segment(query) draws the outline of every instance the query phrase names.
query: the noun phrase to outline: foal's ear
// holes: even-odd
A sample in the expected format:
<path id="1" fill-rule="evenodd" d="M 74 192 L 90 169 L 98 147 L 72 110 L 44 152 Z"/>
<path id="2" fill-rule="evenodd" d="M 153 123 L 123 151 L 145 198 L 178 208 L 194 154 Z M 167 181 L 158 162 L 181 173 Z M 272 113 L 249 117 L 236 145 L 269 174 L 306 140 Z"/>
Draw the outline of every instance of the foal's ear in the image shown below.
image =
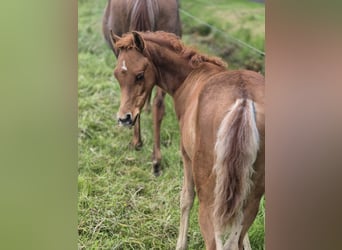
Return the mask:
<path id="1" fill-rule="evenodd" d="M 134 40 L 134 43 L 137 49 L 141 52 L 143 52 L 144 48 L 145 48 L 145 44 L 143 39 L 139 33 L 135 31 L 132 31 L 133 36 Z"/>
<path id="2" fill-rule="evenodd" d="M 110 37 L 111 43 L 113 48 L 115 48 L 115 43 L 122 38 L 120 37 L 115 34 L 114 33 L 111 29 L 110 31 Z"/>

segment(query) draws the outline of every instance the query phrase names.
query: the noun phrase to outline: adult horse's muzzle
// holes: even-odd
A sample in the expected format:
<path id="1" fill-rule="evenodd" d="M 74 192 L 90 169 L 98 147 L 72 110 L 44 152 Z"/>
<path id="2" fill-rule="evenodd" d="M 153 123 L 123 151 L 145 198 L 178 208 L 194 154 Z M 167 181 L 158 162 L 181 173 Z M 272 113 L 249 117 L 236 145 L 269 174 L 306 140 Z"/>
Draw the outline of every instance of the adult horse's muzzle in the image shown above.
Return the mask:
<path id="1" fill-rule="evenodd" d="M 125 113 L 127 114 L 123 117 L 118 117 L 118 122 L 120 126 L 123 126 L 131 128 L 131 127 L 135 125 L 136 120 L 138 119 L 139 113 L 133 118 L 131 113 Z"/>

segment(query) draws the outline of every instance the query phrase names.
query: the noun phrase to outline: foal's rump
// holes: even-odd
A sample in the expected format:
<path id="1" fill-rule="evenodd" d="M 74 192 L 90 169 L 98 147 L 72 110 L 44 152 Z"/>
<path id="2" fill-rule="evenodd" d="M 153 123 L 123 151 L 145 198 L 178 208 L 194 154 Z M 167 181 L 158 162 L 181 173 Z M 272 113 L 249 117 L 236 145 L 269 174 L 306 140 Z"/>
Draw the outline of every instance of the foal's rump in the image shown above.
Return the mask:
<path id="1" fill-rule="evenodd" d="M 201 131 L 208 131 L 216 141 L 209 142 L 213 148 L 213 159 L 214 161 L 213 172 L 216 176 L 216 180 L 214 194 L 214 220 L 218 231 L 225 231 L 228 225 L 241 222 L 243 206 L 251 188 L 254 187 L 252 181 L 252 176 L 254 172 L 253 165 L 258 155 L 260 136 L 263 141 L 264 134 L 263 125 L 264 111 L 256 108 L 263 105 L 264 93 L 263 95 L 264 80 L 262 76 L 254 72 L 246 71 L 226 71 L 210 77 L 203 88 L 199 97 L 199 126 L 202 127 Z"/>

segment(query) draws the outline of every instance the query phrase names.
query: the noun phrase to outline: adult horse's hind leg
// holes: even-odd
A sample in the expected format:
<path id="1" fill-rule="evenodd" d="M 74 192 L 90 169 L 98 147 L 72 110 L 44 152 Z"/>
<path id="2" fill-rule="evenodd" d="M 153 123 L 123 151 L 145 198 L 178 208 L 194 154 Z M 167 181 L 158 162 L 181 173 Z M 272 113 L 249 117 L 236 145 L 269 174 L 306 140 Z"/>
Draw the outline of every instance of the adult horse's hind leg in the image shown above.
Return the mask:
<path id="1" fill-rule="evenodd" d="M 166 93 L 161 89 L 157 86 L 157 90 L 153 103 L 153 124 L 154 142 L 152 158 L 153 170 L 153 172 L 155 176 L 159 176 L 160 174 L 161 166 L 161 160 L 160 139 L 160 129 L 162 120 L 165 113 L 165 111 L 164 98 Z"/>

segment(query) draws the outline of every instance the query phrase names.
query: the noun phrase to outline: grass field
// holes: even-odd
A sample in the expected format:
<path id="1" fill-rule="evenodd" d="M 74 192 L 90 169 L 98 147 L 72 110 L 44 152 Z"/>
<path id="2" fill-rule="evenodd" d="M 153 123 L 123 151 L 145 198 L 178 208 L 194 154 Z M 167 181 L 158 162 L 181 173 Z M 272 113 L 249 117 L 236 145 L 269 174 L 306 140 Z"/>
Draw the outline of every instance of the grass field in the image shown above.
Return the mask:
<path id="1" fill-rule="evenodd" d="M 166 96 L 166 114 L 163 121 L 161 136 L 163 160 L 163 174 L 156 179 L 151 172 L 152 136 L 152 128 L 151 113 L 142 113 L 142 133 L 144 145 L 140 151 L 131 150 L 130 143 L 133 131 L 118 127 L 115 118 L 118 109 L 120 95 L 119 86 L 113 76 L 112 72 L 115 65 L 115 58 L 106 45 L 101 35 L 101 20 L 106 0 L 79 0 L 79 14 L 78 59 L 79 63 L 78 82 L 79 86 L 78 99 L 79 111 L 78 118 L 79 134 L 78 138 L 79 158 L 79 167 L 78 188 L 79 192 L 78 215 L 79 249 L 174 249 L 177 239 L 179 220 L 179 196 L 181 188 L 183 172 L 179 149 L 179 131 L 170 96 Z M 259 49 L 264 51 L 264 5 L 248 1 L 238 0 L 227 1 L 221 0 L 206 1 L 202 0 L 181 0 L 181 8 L 211 25 L 223 31 L 224 34 L 217 32 L 181 13 L 183 23 L 183 38 L 184 42 L 206 53 L 223 57 L 232 68 L 251 68 L 264 72 L 263 58 L 247 49 L 233 43 L 226 35 L 231 35 L 246 42 Z M 264 202 L 263 200 L 258 216 L 249 233 L 253 250 L 264 249 Z M 197 199 L 192 210 L 189 234 L 189 249 L 204 249 L 204 244 L 199 229 L 197 217 Z"/>

